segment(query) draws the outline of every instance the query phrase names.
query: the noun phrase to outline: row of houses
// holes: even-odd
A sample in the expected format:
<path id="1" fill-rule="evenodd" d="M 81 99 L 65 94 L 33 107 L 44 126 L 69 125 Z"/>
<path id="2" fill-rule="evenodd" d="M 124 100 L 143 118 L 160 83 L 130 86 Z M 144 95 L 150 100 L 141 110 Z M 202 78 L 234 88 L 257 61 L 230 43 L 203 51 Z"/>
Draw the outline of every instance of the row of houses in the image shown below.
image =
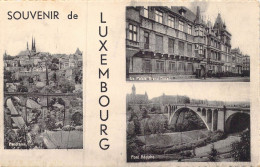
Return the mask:
<path id="1" fill-rule="evenodd" d="M 231 34 L 227 29 L 226 25 L 223 21 L 219 13 L 214 24 L 209 21 L 205 22 L 202 18 L 199 7 L 198 6 L 196 14 L 187 8 L 179 6 L 168 7 L 158 6 L 144 7 L 146 6 L 135 7 L 133 6 L 126 9 L 126 70 L 127 78 L 131 77 L 140 76 L 158 75 L 179 76 L 184 75 L 191 76 L 195 75 L 202 76 L 212 73 L 229 72 L 231 73 L 242 74 L 244 70 L 250 71 L 250 56 L 242 54 L 239 48 L 231 49 Z M 247 65 L 247 69 L 243 68 Z"/>

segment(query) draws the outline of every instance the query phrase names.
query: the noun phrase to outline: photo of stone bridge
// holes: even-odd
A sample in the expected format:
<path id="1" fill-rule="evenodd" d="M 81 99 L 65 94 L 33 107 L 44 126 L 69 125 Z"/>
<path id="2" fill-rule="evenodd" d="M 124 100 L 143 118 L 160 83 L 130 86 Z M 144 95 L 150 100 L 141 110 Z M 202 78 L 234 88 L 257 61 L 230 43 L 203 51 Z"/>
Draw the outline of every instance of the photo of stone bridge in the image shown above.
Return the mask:
<path id="1" fill-rule="evenodd" d="M 188 95 L 172 94 L 166 92 L 181 92 L 182 90 L 177 87 L 173 89 L 172 85 L 161 87 L 155 90 L 153 85 L 140 86 L 145 94 L 139 94 L 140 90 L 137 89 L 138 85 L 132 85 L 131 93 L 126 95 L 127 125 L 127 157 L 129 162 L 169 161 L 189 161 L 193 162 L 226 161 L 248 161 L 250 158 L 250 102 L 246 100 L 238 100 L 230 99 L 230 95 L 226 98 L 224 94 L 214 97 L 218 98 L 228 99 L 230 101 L 212 100 L 206 98 L 212 96 L 212 92 L 208 94 L 204 92 L 199 94 L 197 99 L 191 90 L 185 90 Z M 161 95 L 157 96 L 152 94 L 159 94 L 160 91 Z"/>
<path id="2" fill-rule="evenodd" d="M 180 104 L 168 104 L 170 105 L 165 105 L 163 106 L 164 110 L 164 112 L 168 114 L 168 123 L 171 124 L 175 124 L 177 121 L 181 112 L 187 110 L 191 111 L 199 116 L 206 126 L 208 130 L 215 131 L 219 130 L 228 132 L 232 132 L 245 129 L 246 128 L 250 126 L 250 108 L 233 107 L 217 106 L 198 105 Z"/>

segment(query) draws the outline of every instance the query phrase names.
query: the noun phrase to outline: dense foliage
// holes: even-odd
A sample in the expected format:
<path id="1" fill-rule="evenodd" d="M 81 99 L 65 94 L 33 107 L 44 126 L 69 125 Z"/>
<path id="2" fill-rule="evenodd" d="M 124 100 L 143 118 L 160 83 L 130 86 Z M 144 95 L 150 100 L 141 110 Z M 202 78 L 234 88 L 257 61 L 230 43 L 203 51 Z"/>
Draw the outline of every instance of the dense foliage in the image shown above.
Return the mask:
<path id="1" fill-rule="evenodd" d="M 246 161 L 246 162 L 250 161 L 251 157 L 250 156 L 250 130 L 246 130 L 248 131 L 245 131 L 240 135 L 241 139 L 240 141 L 232 143 L 231 148 L 232 146 L 232 149 L 231 154 L 235 161 Z"/>

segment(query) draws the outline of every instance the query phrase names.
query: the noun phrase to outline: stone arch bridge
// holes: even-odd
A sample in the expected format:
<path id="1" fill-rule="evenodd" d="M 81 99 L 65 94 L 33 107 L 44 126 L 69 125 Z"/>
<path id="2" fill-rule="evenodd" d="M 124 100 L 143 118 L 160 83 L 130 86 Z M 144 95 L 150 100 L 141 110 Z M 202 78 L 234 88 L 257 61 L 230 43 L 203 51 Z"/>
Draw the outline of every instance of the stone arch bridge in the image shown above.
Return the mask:
<path id="1" fill-rule="evenodd" d="M 6 103 L 8 99 L 13 98 L 18 98 L 19 100 L 19 102 L 22 108 L 22 115 L 20 115 L 25 121 L 26 123 L 27 119 L 27 109 L 26 105 L 28 100 L 31 99 L 32 99 L 36 100 L 43 110 L 43 114 L 45 110 L 47 110 L 48 105 L 51 99 L 56 98 L 56 99 L 61 97 L 65 104 L 65 112 L 69 109 L 71 104 L 70 104 L 72 96 L 73 97 L 81 97 L 81 93 L 39 93 L 21 92 L 4 92 L 4 105 L 6 108 Z M 11 114 L 11 118 L 13 117 L 17 117 L 17 115 L 15 116 L 16 115 L 12 116 Z M 83 104 L 81 103 L 80 105 L 82 106 Z"/>
<path id="2" fill-rule="evenodd" d="M 178 117 L 179 117 L 181 112 L 186 111 L 191 111 L 197 115 L 204 123 L 208 130 L 214 131 L 219 130 L 221 130 L 227 132 L 234 132 L 238 131 L 238 129 L 242 130 L 250 127 L 250 108 L 233 107 L 217 106 L 200 105 L 182 104 L 170 104 L 166 105 L 163 105 L 162 108 L 162 112 L 163 110 L 165 115 L 166 113 L 168 117 L 168 122 L 169 124 L 173 124 L 177 123 Z"/>
<path id="3" fill-rule="evenodd" d="M 4 102 L 6 102 L 6 100 L 12 97 L 17 97 L 20 99 L 21 105 L 25 106 L 28 99 L 32 99 L 32 98 L 36 99 L 37 97 L 40 101 L 39 102 L 39 104 L 45 107 L 47 107 L 47 106 L 49 102 L 52 98 L 61 98 L 64 100 L 65 104 L 65 106 L 69 106 L 70 102 L 70 97 L 81 97 L 81 93 L 38 93 L 20 92 L 5 92 L 4 95 Z"/>

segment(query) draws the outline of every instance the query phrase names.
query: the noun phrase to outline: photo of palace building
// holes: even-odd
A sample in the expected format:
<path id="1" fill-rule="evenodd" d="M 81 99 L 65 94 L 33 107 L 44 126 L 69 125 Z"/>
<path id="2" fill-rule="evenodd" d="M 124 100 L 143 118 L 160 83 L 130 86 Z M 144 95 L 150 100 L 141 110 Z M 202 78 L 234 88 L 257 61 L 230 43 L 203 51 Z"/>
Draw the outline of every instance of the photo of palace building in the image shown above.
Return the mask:
<path id="1" fill-rule="evenodd" d="M 245 81 L 249 81 L 250 71 L 250 56 L 242 53 L 239 48 L 231 48 L 232 33 L 228 29 L 219 12 L 214 22 L 204 19 L 200 11 L 200 6 L 195 13 L 186 7 L 178 6 L 167 7 L 161 6 L 152 6 L 146 7 L 142 6 L 136 7 L 126 7 L 126 76 L 127 80 L 171 80 L 200 78 L 243 77 L 247 77 Z"/>

